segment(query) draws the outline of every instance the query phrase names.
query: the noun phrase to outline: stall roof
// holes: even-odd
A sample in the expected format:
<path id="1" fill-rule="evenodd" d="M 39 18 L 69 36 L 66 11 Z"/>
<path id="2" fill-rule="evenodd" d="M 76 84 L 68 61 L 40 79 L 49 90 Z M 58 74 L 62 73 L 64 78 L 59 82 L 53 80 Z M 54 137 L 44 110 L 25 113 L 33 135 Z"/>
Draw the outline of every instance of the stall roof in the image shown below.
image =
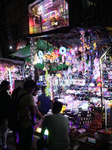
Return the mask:
<path id="1" fill-rule="evenodd" d="M 109 35 L 109 33 L 107 29 L 101 26 L 98 26 L 94 27 L 75 27 L 71 29 L 68 33 L 58 33 L 46 35 L 38 36 L 33 37 L 36 39 L 46 40 L 54 46 L 60 47 L 62 45 L 66 47 L 74 45 L 75 42 L 75 45 L 80 45 L 81 41 L 80 40 L 80 31 L 83 29 L 85 32 L 85 37 L 88 37 L 90 33 L 92 37 L 92 38 L 96 40 L 99 45 L 112 44 L 112 39 Z"/>
<path id="2" fill-rule="evenodd" d="M 22 61 L 16 60 L 4 58 L 0 58 L 0 62 L 5 62 L 9 64 L 10 64 L 23 65 L 25 63 Z"/>
<path id="3" fill-rule="evenodd" d="M 52 44 L 49 43 L 45 40 L 39 40 L 35 42 L 35 45 L 36 49 L 35 49 L 38 53 L 39 50 L 44 51 L 48 51 L 46 50 L 53 51 L 54 50 L 54 46 L 53 48 Z M 20 49 L 11 55 L 14 56 L 22 58 L 30 58 L 31 54 L 30 53 L 30 45 L 29 45 L 25 47 L 21 49 Z"/>
<path id="4" fill-rule="evenodd" d="M 98 48 L 101 52 L 101 56 L 107 49 L 108 48 L 112 47 L 112 40 L 110 36 L 109 35 L 108 31 L 103 27 L 99 26 L 97 27 L 75 27 L 71 29 L 68 33 L 63 33 L 47 34 L 39 36 L 36 36 L 34 37 L 36 42 L 36 51 L 42 50 L 43 51 L 52 51 L 56 48 L 60 48 L 58 47 L 63 46 L 67 48 L 70 46 L 72 47 L 77 46 L 81 46 L 81 39 L 80 41 L 81 36 L 80 31 L 83 30 L 85 31 L 86 43 L 89 37 L 90 39 L 91 37 L 90 41 L 95 40 L 98 46 Z M 21 58 L 25 58 L 29 63 L 30 59 L 30 55 L 31 57 L 30 50 L 30 45 L 29 45 L 25 47 L 12 54 L 12 56 L 20 57 Z M 44 67 L 44 64 L 37 64 L 37 67 L 41 69 Z"/>
<path id="5" fill-rule="evenodd" d="M 36 36 L 34 37 L 36 42 L 36 51 L 42 50 L 43 51 L 47 50 L 51 51 L 54 50 L 55 47 L 60 48 L 58 47 L 63 46 L 67 48 L 70 46 L 72 47 L 76 46 L 80 46 L 81 45 L 80 36 L 80 30 L 82 30 L 82 28 L 85 32 L 85 37 L 89 38 L 89 34 L 91 34 L 91 38 L 95 40 L 96 40 L 96 42 L 99 46 L 100 47 L 105 46 L 109 46 L 109 48 L 112 44 L 112 40 L 106 28 L 99 26 L 97 27 L 75 27 L 71 29 L 68 33 L 63 33 L 47 34 L 40 36 Z M 30 45 L 29 45 L 25 47 L 21 49 L 20 49 L 11 55 L 14 56 L 22 58 L 25 58 L 30 56 Z"/>

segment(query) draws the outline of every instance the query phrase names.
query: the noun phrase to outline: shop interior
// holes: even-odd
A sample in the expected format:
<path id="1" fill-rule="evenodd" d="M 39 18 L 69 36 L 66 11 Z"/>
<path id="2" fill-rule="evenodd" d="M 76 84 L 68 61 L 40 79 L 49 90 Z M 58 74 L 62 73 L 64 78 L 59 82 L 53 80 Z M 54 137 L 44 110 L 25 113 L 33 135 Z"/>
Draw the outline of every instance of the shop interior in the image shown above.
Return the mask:
<path id="1" fill-rule="evenodd" d="M 103 27 L 85 28 L 78 27 L 73 29 L 68 33 L 61 33 L 43 36 L 31 38 L 31 45 L 19 50 L 13 55 L 17 57 L 21 56 L 25 58 L 25 76 L 27 77 L 30 75 L 35 76 L 37 84 L 41 87 L 42 85 L 46 85 L 46 95 L 50 96 L 52 101 L 58 100 L 63 103 L 63 108 L 61 113 L 69 119 L 70 123 L 70 134 L 71 140 L 81 142 L 80 138 L 86 138 L 86 144 L 89 143 L 93 144 L 93 147 L 97 145 L 98 141 L 97 138 L 100 137 L 101 142 L 105 136 L 108 135 L 108 141 L 110 141 L 112 132 L 110 125 L 110 110 L 112 103 L 112 52 L 110 39 L 107 33 Z M 40 119 L 35 127 L 35 136 L 38 136 L 41 131 L 40 125 L 41 121 Z M 102 141 L 98 146 L 102 146 Z M 86 136 L 81 136 L 86 134 Z"/>

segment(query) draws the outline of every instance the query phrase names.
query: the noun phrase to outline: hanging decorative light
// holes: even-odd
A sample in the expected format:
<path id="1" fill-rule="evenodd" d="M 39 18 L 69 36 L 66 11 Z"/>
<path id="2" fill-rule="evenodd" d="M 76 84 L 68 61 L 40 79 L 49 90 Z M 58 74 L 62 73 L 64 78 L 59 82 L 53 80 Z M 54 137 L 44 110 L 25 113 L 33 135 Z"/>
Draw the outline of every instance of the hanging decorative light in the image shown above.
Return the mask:
<path id="1" fill-rule="evenodd" d="M 34 63 L 35 49 L 34 38 L 31 38 L 31 44 L 30 48 L 31 58 L 31 72 L 32 78 L 34 81 L 35 77 L 34 69 L 35 71 L 34 67 Z"/>

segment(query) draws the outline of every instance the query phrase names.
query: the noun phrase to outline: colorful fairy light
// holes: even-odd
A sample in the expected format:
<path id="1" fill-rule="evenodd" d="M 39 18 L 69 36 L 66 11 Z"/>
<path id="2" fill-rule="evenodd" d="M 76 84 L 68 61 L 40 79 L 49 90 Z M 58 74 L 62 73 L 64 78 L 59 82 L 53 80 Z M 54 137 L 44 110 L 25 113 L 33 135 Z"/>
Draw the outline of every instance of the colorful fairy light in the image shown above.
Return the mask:
<path id="1" fill-rule="evenodd" d="M 36 132 L 41 133 L 42 129 L 43 128 L 37 127 Z"/>
<path id="2" fill-rule="evenodd" d="M 0 62 L 0 81 L 5 80 L 6 80 L 10 82 L 10 94 L 12 92 L 15 87 L 15 80 L 19 80 L 23 79 L 23 74 L 21 70 L 22 70 L 22 66 L 20 66 L 17 64 L 18 65 L 12 64 L 10 64 L 6 62 L 2 62 L 1 64 Z"/>
<path id="3" fill-rule="evenodd" d="M 50 76 L 50 88 L 51 96 L 51 100 L 54 100 L 54 96 L 53 89 L 53 76 Z"/>
<path id="4" fill-rule="evenodd" d="M 13 88 L 12 82 L 11 69 L 9 67 L 9 78 L 10 84 L 11 94 L 13 90 L 12 86 Z"/>
<path id="5" fill-rule="evenodd" d="M 51 96 L 50 87 L 50 79 L 49 81 L 50 75 L 48 74 L 48 70 L 46 69 L 45 77 L 46 81 L 46 85 L 47 85 L 45 89 L 46 96 Z"/>
<path id="6" fill-rule="evenodd" d="M 34 38 L 31 38 L 30 50 L 31 56 L 31 71 L 32 79 L 35 80 L 35 76 L 34 69 L 35 71 L 34 66 L 34 60 L 35 62 L 34 58 L 36 51 L 35 53 L 35 49 Z"/>
<path id="7" fill-rule="evenodd" d="M 56 74 L 57 77 L 60 78 L 62 77 L 60 73 Z"/>
<path id="8" fill-rule="evenodd" d="M 66 49 L 65 47 L 60 47 L 59 50 L 59 52 L 61 55 L 65 55 L 67 50 Z"/>

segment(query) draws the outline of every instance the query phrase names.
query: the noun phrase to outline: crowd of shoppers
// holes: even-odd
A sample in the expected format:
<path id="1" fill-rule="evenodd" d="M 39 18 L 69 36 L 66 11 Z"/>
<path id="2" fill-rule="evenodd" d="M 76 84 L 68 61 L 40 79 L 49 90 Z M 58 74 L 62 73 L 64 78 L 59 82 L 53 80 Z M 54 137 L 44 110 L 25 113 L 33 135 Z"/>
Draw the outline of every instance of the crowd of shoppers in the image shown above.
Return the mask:
<path id="1" fill-rule="evenodd" d="M 42 94 L 38 96 L 38 93 L 37 95 L 39 89 L 35 82 L 32 80 L 26 80 L 23 85 L 23 87 L 19 87 L 13 90 L 12 94 L 9 94 L 10 86 L 10 82 L 5 80 L 1 82 L 0 97 L 0 134 L 1 132 L 0 141 L 0 147 L 4 150 L 10 150 L 7 146 L 7 138 L 9 127 L 8 121 L 9 121 L 10 108 L 13 101 L 17 99 L 19 99 L 18 107 L 19 113 L 19 117 L 20 121 L 19 123 L 19 127 L 17 131 L 13 131 L 16 144 L 16 150 L 26 150 L 24 149 L 31 150 L 32 148 L 32 144 L 34 132 L 34 127 L 36 123 L 35 120 L 37 119 L 41 119 L 43 120 L 42 127 L 42 131 L 41 135 L 42 135 L 45 128 L 47 127 L 49 131 L 50 136 L 49 137 L 49 141 L 47 146 L 48 150 L 51 150 L 52 148 L 56 150 L 65 150 L 69 145 L 69 139 L 68 134 L 69 124 L 67 119 L 63 116 L 60 113 L 62 107 L 62 103 L 58 102 L 54 102 L 54 104 L 51 103 L 50 97 L 46 96 L 45 91 L 45 86 L 42 87 Z M 53 115 L 46 115 L 51 108 L 52 110 Z"/>

